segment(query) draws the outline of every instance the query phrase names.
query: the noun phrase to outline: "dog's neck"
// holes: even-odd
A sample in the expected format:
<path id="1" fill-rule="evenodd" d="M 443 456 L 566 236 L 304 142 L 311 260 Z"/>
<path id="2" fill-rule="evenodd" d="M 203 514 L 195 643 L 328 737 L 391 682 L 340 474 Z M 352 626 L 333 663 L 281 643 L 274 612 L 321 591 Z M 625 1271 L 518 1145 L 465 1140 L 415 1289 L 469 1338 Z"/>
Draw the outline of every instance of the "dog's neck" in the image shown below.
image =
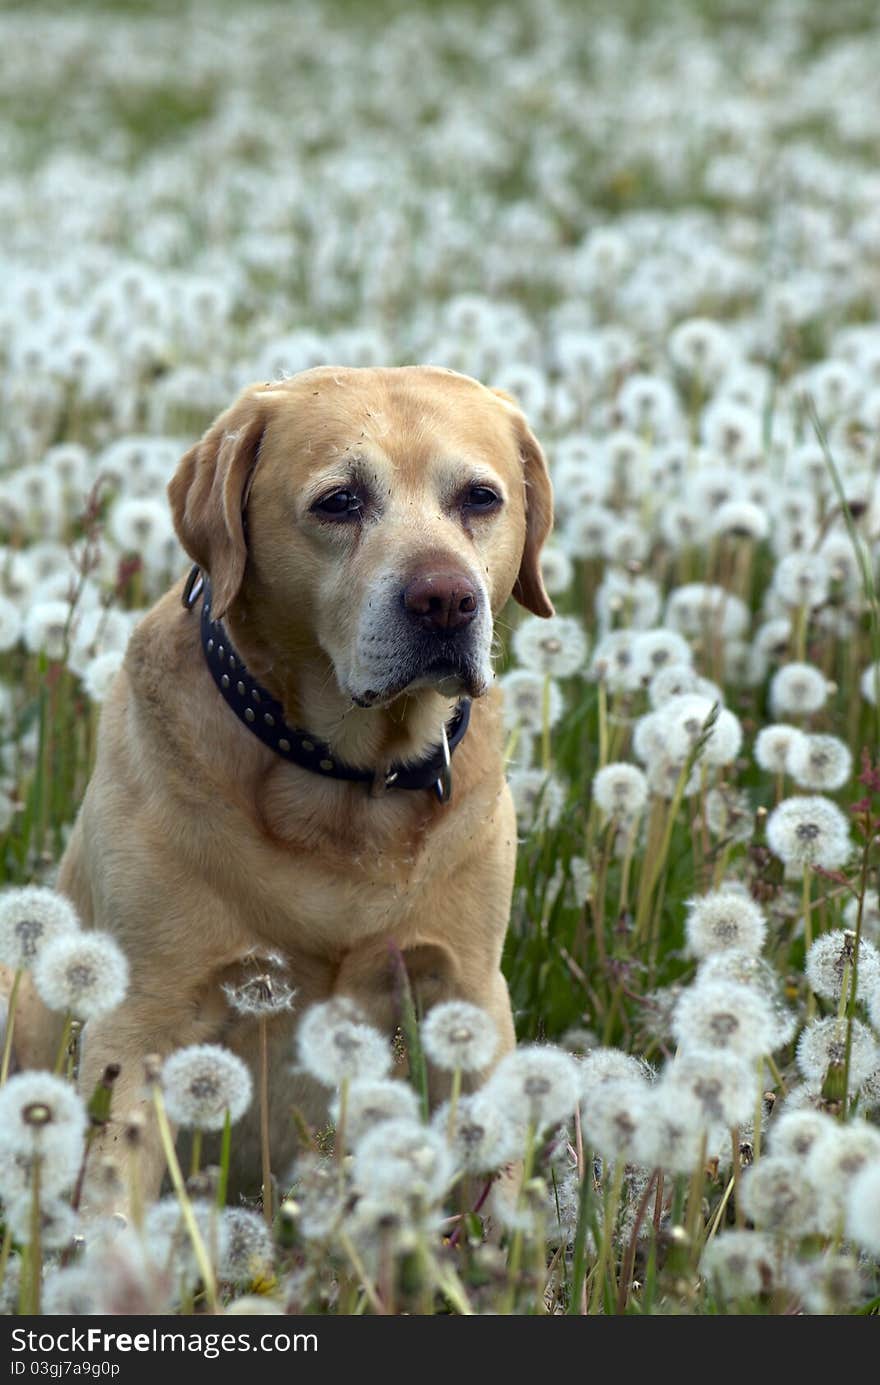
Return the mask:
<path id="1" fill-rule="evenodd" d="M 402 694 L 383 707 L 362 708 L 340 689 L 329 656 L 305 640 L 299 648 L 285 651 L 270 650 L 260 637 L 259 622 L 251 619 L 244 603 L 238 600 L 223 617 L 223 625 L 249 672 L 284 706 L 286 721 L 328 745 L 340 760 L 352 766 L 382 773 L 393 763 L 414 763 L 426 757 L 441 741 L 442 729 L 454 715 L 458 700 L 429 687 Z"/>

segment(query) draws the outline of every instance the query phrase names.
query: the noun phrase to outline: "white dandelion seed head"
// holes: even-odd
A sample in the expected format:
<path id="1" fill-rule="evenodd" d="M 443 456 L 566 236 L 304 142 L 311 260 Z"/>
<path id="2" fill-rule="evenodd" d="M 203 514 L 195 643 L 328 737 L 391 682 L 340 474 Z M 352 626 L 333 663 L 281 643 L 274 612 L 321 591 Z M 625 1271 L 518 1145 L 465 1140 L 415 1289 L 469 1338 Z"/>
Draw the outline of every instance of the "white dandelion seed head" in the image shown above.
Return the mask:
<path id="1" fill-rule="evenodd" d="M 800 662 L 791 662 L 778 669 L 771 680 L 769 692 L 770 706 L 774 717 L 806 716 L 820 710 L 826 704 L 830 691 L 830 686 L 824 674 L 811 664 Z"/>
<path id="2" fill-rule="evenodd" d="M 647 558 L 650 547 L 650 536 L 637 517 L 611 514 L 610 521 L 606 526 L 602 542 L 602 555 L 608 563 L 625 564 L 632 562 L 642 562 Z"/>
<path id="3" fill-rule="evenodd" d="M 715 1048 L 690 1051 L 676 1056 L 665 1068 L 663 1080 L 672 1095 L 677 1089 L 685 1092 L 698 1103 L 707 1127 L 718 1125 L 728 1128 L 735 1126 L 743 1127 L 753 1116 L 758 1095 L 758 1078 L 755 1064 L 728 1050 Z"/>
<path id="4" fill-rule="evenodd" d="M 658 624 L 662 604 L 659 586 L 654 580 L 641 574 L 610 566 L 596 592 L 594 602 L 596 618 L 603 638 L 616 627 L 620 626 L 633 636 Z"/>
<path id="5" fill-rule="evenodd" d="M 684 637 L 675 631 L 660 627 L 636 633 L 633 650 L 633 660 L 638 681 L 647 686 L 658 673 L 665 669 L 686 667 L 690 665 L 692 657 L 690 647 Z"/>
<path id="6" fill-rule="evenodd" d="M 449 1071 L 477 1072 L 487 1067 L 496 1053 L 499 1042 L 498 1030 L 490 1015 L 483 1009 L 463 1001 L 449 1001 L 434 1005 L 420 1025 L 422 1041 L 426 1057 L 439 1068 Z"/>
<path id="7" fill-rule="evenodd" d="M 565 804 L 566 790 L 560 780 L 542 769 L 510 770 L 508 774 L 508 782 L 513 799 L 520 831 L 525 833 L 555 826 L 561 816 Z"/>
<path id="8" fill-rule="evenodd" d="M 519 727 L 536 734 L 543 730 L 544 718 L 545 688 L 547 697 L 547 720 L 551 727 L 558 723 L 564 710 L 564 698 L 557 684 L 552 679 L 547 683 L 545 676 L 527 669 L 514 669 L 499 678 L 498 683 L 502 691 L 504 722 L 508 729 Z"/>
<path id="9" fill-rule="evenodd" d="M 297 1036 L 298 1053 L 301 1064 L 311 1076 L 327 1087 L 336 1087 L 345 1079 L 380 1079 L 388 1075 L 392 1059 L 389 1042 L 379 1031 L 359 1018 L 357 1009 L 335 999 L 308 1007 L 300 1023 Z"/>
<path id="10" fill-rule="evenodd" d="M 848 1313 L 865 1298 L 866 1294 L 861 1268 L 854 1257 L 843 1254 L 828 1253 L 813 1259 L 797 1261 L 789 1269 L 789 1286 L 797 1295 L 805 1310 L 812 1315 L 835 1315 Z"/>
<path id="11" fill-rule="evenodd" d="M 157 499 L 150 497 L 123 496 L 116 500 L 111 509 L 108 518 L 109 531 L 114 541 L 123 553 L 139 554 L 145 557 L 173 533 L 171 519 L 166 505 Z"/>
<path id="12" fill-rule="evenodd" d="M 810 946 L 805 963 L 805 974 L 814 993 L 837 1003 L 845 975 L 848 979 L 848 988 L 852 980 L 852 969 L 855 958 L 855 935 L 845 930 L 835 929 L 821 935 Z M 858 951 L 858 997 L 865 1001 L 876 991 L 880 990 L 880 953 L 871 942 L 863 938 Z"/>
<path id="13" fill-rule="evenodd" d="M 575 904 L 582 907 L 591 895 L 593 887 L 593 873 L 590 864 L 583 857 L 571 856 L 568 863 L 571 886 Z"/>
<path id="14" fill-rule="evenodd" d="M 781 616 L 766 620 L 756 630 L 753 643 L 755 649 L 764 659 L 777 662 L 786 658 L 792 635 L 792 622 L 787 616 Z"/>
<path id="15" fill-rule="evenodd" d="M 631 820 L 641 815 L 647 803 L 648 785 L 644 774 L 637 766 L 624 762 L 614 762 L 597 771 L 592 782 L 592 792 L 593 800 L 605 817 L 620 821 Z"/>
<path id="16" fill-rule="evenodd" d="M 253 950 L 243 957 L 239 965 L 240 979 L 222 983 L 221 988 L 233 1010 L 244 1016 L 255 1017 L 275 1015 L 292 1011 L 297 990 L 290 985 L 288 963 L 283 956 L 272 951 L 264 952 Z"/>
<path id="17" fill-rule="evenodd" d="M 37 1160 L 40 1164 L 40 1192 L 53 1197 L 68 1192 L 75 1185 L 84 1151 L 77 1129 L 56 1130 L 39 1153 L 34 1149 L 16 1148 L 6 1142 L 5 1136 L 0 1135 L 0 1186 L 6 1201 L 18 1196 L 30 1198 Z"/>
<path id="18" fill-rule="evenodd" d="M 723 693 L 717 685 L 699 675 L 689 664 L 677 663 L 663 668 L 652 677 L 648 687 L 649 702 L 654 710 L 660 709 L 672 700 L 687 695 L 693 695 L 705 698 L 711 703 L 717 702 L 722 707 L 724 703 Z"/>
<path id="19" fill-rule="evenodd" d="M 650 766 L 666 758 L 665 738 L 663 732 L 664 724 L 661 712 L 653 711 L 637 719 L 633 732 L 632 741 L 632 752 L 642 764 Z"/>
<path id="20" fill-rule="evenodd" d="M 486 1085 L 492 1099 L 515 1121 L 525 1128 L 530 1124 L 539 1130 L 566 1120 L 574 1113 L 578 1098 L 578 1065 L 572 1057 L 556 1047 L 533 1044 L 521 1046 L 501 1059 Z"/>
<path id="21" fill-rule="evenodd" d="M 45 1171 L 56 1185 L 67 1177 L 73 1163 L 81 1158 L 83 1140 L 87 1122 L 84 1104 L 70 1083 L 44 1071 L 30 1070 L 11 1076 L 0 1091 L 0 1148 L 13 1156 L 40 1157 Z"/>
<path id="22" fill-rule="evenodd" d="M 760 907 L 749 895 L 736 890 L 723 887 L 688 900 L 685 927 L 687 948 L 690 955 L 702 960 L 721 950 L 735 950 L 753 955 L 760 953 L 766 937 L 766 920 Z"/>
<path id="23" fill-rule="evenodd" d="M 842 788 L 850 779 L 852 771 L 852 754 L 847 744 L 841 738 L 831 735 L 803 735 L 794 739 L 789 748 L 786 766 L 787 771 L 800 788 L 829 792 Z"/>
<path id="24" fill-rule="evenodd" d="M 122 651 L 112 650 L 99 654 L 91 659 L 85 667 L 82 675 L 83 683 L 87 696 L 95 703 L 102 703 L 110 692 L 117 674 L 123 663 L 125 655 Z"/>
<path id="25" fill-rule="evenodd" d="M 417 1121 L 398 1118 L 383 1123 L 366 1132 L 356 1147 L 354 1155 L 354 1177 L 356 1186 L 365 1194 L 378 1198 L 407 1199 L 424 1206 L 441 1201 L 453 1173 L 452 1157 L 445 1140 L 438 1131 Z"/>
<path id="26" fill-rule="evenodd" d="M 808 1083 L 821 1085 L 830 1065 L 844 1065 L 846 1060 L 847 1021 L 834 1016 L 810 1020 L 803 1030 L 797 1043 L 796 1058 L 798 1068 Z M 850 1082 L 855 1087 L 860 1086 L 880 1065 L 880 1046 L 869 1028 L 859 1020 L 853 1019 L 850 1055 Z"/>
<path id="27" fill-rule="evenodd" d="M 777 723 L 763 727 L 756 737 L 754 748 L 754 756 L 759 768 L 769 773 L 780 774 L 787 772 L 789 759 L 792 749 L 800 742 L 809 738 L 797 727 L 784 723 Z"/>
<path id="28" fill-rule="evenodd" d="M 127 993 L 129 978 L 129 966 L 124 953 L 111 935 L 94 931 L 78 933 L 65 933 L 49 941 L 42 949 L 34 967 L 34 982 L 39 995 L 50 1010 L 67 1012 L 82 1020 L 98 1019 L 116 1009 Z"/>
<path id="29" fill-rule="evenodd" d="M 25 617 L 23 635 L 26 648 L 33 654 L 44 653 L 52 661 L 59 661 L 65 657 L 71 623 L 71 606 L 67 600 L 53 600 L 37 602 L 30 607 Z"/>
<path id="30" fill-rule="evenodd" d="M 799 1239 L 815 1225 L 818 1209 L 816 1194 L 812 1183 L 805 1175 L 802 1167 L 783 1157 L 767 1154 L 744 1171 L 741 1182 L 742 1209 L 758 1228 L 791 1239 Z"/>
<path id="31" fill-rule="evenodd" d="M 845 864 L 851 852 L 848 818 L 833 801 L 821 795 L 804 795 L 784 799 L 769 815 L 766 826 L 766 840 L 770 849 L 792 873 L 801 873 L 807 866 L 835 870 Z"/>
<path id="32" fill-rule="evenodd" d="M 549 618 L 526 616 L 516 630 L 513 637 L 513 649 L 515 656 L 523 668 L 552 677 L 567 677 L 579 671 L 585 671 L 588 648 L 587 638 L 582 625 L 575 617 L 557 616 Z"/>
<path id="33" fill-rule="evenodd" d="M 614 1162 L 622 1159 L 629 1163 L 635 1162 L 635 1152 L 639 1131 L 652 1114 L 651 1095 L 654 1087 L 640 1074 L 629 1073 L 592 1086 L 589 1095 L 582 1100 L 582 1118 L 584 1141 L 604 1159 Z"/>
<path id="34" fill-rule="evenodd" d="M 744 638 L 750 624 L 750 613 L 745 601 L 720 586 L 701 583 L 691 583 L 674 589 L 667 600 L 665 624 L 678 631 L 687 638 L 710 637 L 724 640 Z"/>
<path id="35" fill-rule="evenodd" d="M 832 1117 L 820 1111 L 811 1109 L 789 1109 L 787 1100 L 785 1107 L 772 1123 L 768 1143 L 771 1152 L 782 1159 L 787 1158 L 798 1164 L 803 1163 L 818 1140 L 828 1134 L 837 1124 Z"/>
<path id="36" fill-rule="evenodd" d="M 662 757 L 649 764 L 647 773 L 649 793 L 671 801 L 678 791 L 684 768 L 681 762 Z M 686 779 L 682 791 L 687 798 L 699 792 L 701 788 L 701 777 L 699 767 L 695 765 Z"/>
<path id="37" fill-rule="evenodd" d="M 95 1266 L 75 1263 L 68 1268 L 51 1268 L 45 1276 L 41 1299 L 43 1313 L 48 1316 L 97 1316 L 105 1313 L 102 1277 Z"/>
<path id="38" fill-rule="evenodd" d="M 744 539 L 760 544 L 767 536 L 770 529 L 770 520 L 765 508 L 759 504 L 744 498 L 731 498 L 722 503 L 711 515 L 709 528 L 712 535 Z"/>
<path id="39" fill-rule="evenodd" d="M 714 708 L 710 700 L 695 694 L 686 694 L 679 697 L 671 698 L 662 705 L 658 713 L 666 754 L 673 762 L 684 763 L 702 741 L 699 758 L 711 765 L 727 765 L 737 756 L 742 740 L 742 730 L 738 719 L 731 711 L 719 708 L 713 724 L 709 725 Z"/>
<path id="40" fill-rule="evenodd" d="M 845 1212 L 845 1228 L 847 1237 L 870 1255 L 876 1257 L 880 1256 L 880 1158 L 858 1171 L 846 1191 Z"/>
<path id="41" fill-rule="evenodd" d="M 406 1083 L 391 1078 L 379 1079 L 354 1079 L 348 1089 L 345 1114 L 346 1122 L 345 1126 L 347 1143 L 354 1147 L 367 1132 L 384 1121 L 395 1119 L 417 1120 L 419 1112 L 418 1098 L 412 1087 Z M 330 1115 L 337 1127 L 341 1116 L 341 1100 L 337 1096 L 331 1104 Z"/>
<path id="42" fill-rule="evenodd" d="M 590 666 L 590 675 L 594 680 L 603 682 L 610 692 L 633 691 L 638 687 L 638 672 L 634 661 L 635 643 L 637 636 L 635 631 L 627 629 L 610 631 L 602 636 L 595 648 Z"/>
<path id="43" fill-rule="evenodd" d="M 755 821 L 754 812 L 747 792 L 727 785 L 722 785 L 711 789 L 706 794 L 704 807 L 706 824 L 712 836 L 723 842 L 743 843 L 750 841 L 754 833 Z"/>
<path id="44" fill-rule="evenodd" d="M 432 1127 L 449 1142 L 455 1167 L 471 1173 L 486 1174 L 522 1156 L 523 1150 L 523 1127 L 503 1109 L 492 1093 L 484 1089 L 460 1097 L 456 1108 L 453 1131 L 450 1140 L 449 1131 L 450 1104 L 446 1102 L 439 1107 L 432 1118 Z"/>
<path id="45" fill-rule="evenodd" d="M 759 1232 L 729 1229 L 720 1233 L 706 1247 L 701 1258 L 700 1269 L 704 1278 L 717 1285 L 723 1300 L 735 1300 L 758 1297 L 771 1291 L 776 1280 L 778 1257 L 773 1239 Z"/>
<path id="46" fill-rule="evenodd" d="M 4 595 L 0 594 L 0 653 L 8 652 L 17 644 L 22 635 L 23 627 L 23 620 L 20 610 L 13 600 Z"/>
<path id="47" fill-rule="evenodd" d="M 614 520 L 614 511 L 603 504 L 587 502 L 564 515 L 563 539 L 567 550 L 572 556 L 583 559 L 596 559 L 602 556 L 603 550 L 604 538 L 609 526 Z"/>
<path id="48" fill-rule="evenodd" d="M 880 699 L 880 661 L 870 664 L 861 675 L 859 684 L 862 697 L 872 705 L 876 705 Z"/>
<path id="49" fill-rule="evenodd" d="M 699 1157 L 706 1124 L 703 1109 L 698 1101 L 679 1087 L 667 1088 L 662 1078 L 645 1093 L 645 1106 L 642 1119 L 634 1137 L 633 1153 L 636 1162 L 646 1168 L 660 1168 L 669 1173 L 686 1173 L 693 1169 Z"/>
<path id="50" fill-rule="evenodd" d="M 745 1059 L 755 1059 L 774 1050 L 780 1043 L 772 1004 L 759 990 L 727 980 L 701 978 L 682 992 L 673 1014 L 672 1031 L 682 1053 L 694 1050 L 719 1050 L 739 1055 Z"/>
<path id="51" fill-rule="evenodd" d="M 39 1226 L 40 1244 L 44 1251 L 60 1251 L 69 1246 L 79 1227 L 79 1219 L 68 1202 L 57 1195 L 40 1197 L 39 1214 Z M 5 1200 L 5 1215 L 6 1223 L 17 1243 L 30 1245 L 32 1240 L 32 1226 L 33 1198 L 29 1192 Z"/>
<path id="52" fill-rule="evenodd" d="M 601 1100 L 601 1092 L 606 1084 L 623 1079 L 641 1080 L 647 1082 L 653 1081 L 654 1073 L 650 1065 L 640 1058 L 616 1048 L 596 1046 L 591 1048 L 579 1062 L 577 1066 L 582 1106 L 587 1110 L 594 1101 Z"/>
<path id="53" fill-rule="evenodd" d="M 572 560 L 568 552 L 560 544 L 547 544 L 542 551 L 540 558 L 540 568 L 544 587 L 550 596 L 556 596 L 567 592 L 571 585 L 574 571 Z"/>
<path id="54" fill-rule="evenodd" d="M 269 1277 L 272 1273 L 274 1262 L 274 1248 L 273 1237 L 262 1216 L 244 1208 L 225 1208 L 222 1212 L 223 1231 L 221 1237 L 223 1253 L 218 1260 L 218 1277 L 222 1280 L 236 1283 Z"/>
<path id="55" fill-rule="evenodd" d="M 43 946 L 49 941 L 62 935 L 80 932 L 80 922 L 74 906 L 62 895 L 53 890 L 38 886 L 9 887 L 0 892 L 0 960 L 13 969 L 33 967 Z"/>
<path id="56" fill-rule="evenodd" d="M 876 890 L 869 889 L 865 892 L 862 907 L 861 931 L 862 937 L 880 946 L 880 896 Z M 843 921 L 846 927 L 852 931 L 857 931 L 859 915 L 859 898 L 851 897 L 843 906 Z"/>
<path id="57" fill-rule="evenodd" d="M 301 1208 L 296 1226 L 305 1239 L 311 1241 L 327 1241 L 334 1235 L 346 1213 L 350 1197 L 350 1188 L 347 1181 L 344 1185 L 340 1180 L 338 1167 L 335 1160 L 308 1152 L 300 1156 L 288 1181 L 292 1186 L 290 1194 Z"/>
<path id="58" fill-rule="evenodd" d="M 806 1174 L 816 1191 L 818 1199 L 818 1221 L 820 1230 L 832 1235 L 846 1217 L 848 1195 L 858 1177 L 864 1170 L 880 1166 L 880 1130 L 863 1120 L 854 1120 L 844 1124 L 834 1121 L 813 1144 L 803 1166 Z"/>
<path id="59" fill-rule="evenodd" d="M 793 607 L 806 606 L 810 608 L 822 605 L 828 598 L 831 581 L 831 573 L 828 561 L 821 553 L 794 552 L 787 555 L 778 562 L 773 575 L 773 591 L 785 605 Z"/>
<path id="60" fill-rule="evenodd" d="M 252 1093 L 252 1081 L 249 1069 L 234 1053 L 218 1044 L 191 1045 L 173 1052 L 165 1061 L 162 1068 L 162 1086 L 169 1117 L 182 1127 L 204 1130 L 220 1130 L 224 1127 L 227 1111 L 232 1124 L 240 1119 L 250 1104 Z"/>
<path id="61" fill-rule="evenodd" d="M 796 1013 L 785 1003 L 778 973 L 769 962 L 754 953 L 733 949 L 717 951 L 701 959 L 697 975 L 698 982 L 727 981 L 751 987 L 759 992 L 772 1006 L 779 1047 L 789 1042 L 794 1036 L 798 1023 Z"/>
<path id="62" fill-rule="evenodd" d="M 154 1203 L 147 1209 L 144 1221 L 144 1238 L 155 1266 L 169 1269 L 178 1281 L 188 1286 L 194 1286 L 202 1277 L 192 1240 L 176 1196 L 168 1196 Z M 191 1202 L 192 1212 L 207 1255 L 215 1269 L 226 1254 L 226 1224 L 224 1214 L 211 1202 L 194 1198 Z"/>

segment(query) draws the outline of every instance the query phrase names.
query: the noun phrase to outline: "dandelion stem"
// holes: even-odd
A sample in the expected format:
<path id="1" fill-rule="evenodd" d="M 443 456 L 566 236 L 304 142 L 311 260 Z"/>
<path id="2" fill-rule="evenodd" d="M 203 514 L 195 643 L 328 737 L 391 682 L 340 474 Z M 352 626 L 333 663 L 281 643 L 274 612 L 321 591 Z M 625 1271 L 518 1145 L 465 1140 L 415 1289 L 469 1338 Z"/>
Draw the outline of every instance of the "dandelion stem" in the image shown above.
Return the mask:
<path id="1" fill-rule="evenodd" d="M 508 1290 L 506 1311 L 509 1315 L 515 1311 L 518 1284 L 517 1283 L 522 1258 L 524 1234 L 521 1225 L 514 1230 L 508 1262 Z M 525 1190 L 532 1175 L 537 1130 L 534 1122 L 530 1121 L 528 1126 L 520 1187 L 517 1198 L 517 1211 L 521 1210 L 525 1199 Z"/>
<path id="2" fill-rule="evenodd" d="M 222 1209 L 226 1205 L 231 1152 L 231 1118 L 229 1108 L 227 1108 L 225 1114 L 221 1140 L 220 1165 L 216 1199 L 218 1208 Z"/>
<path id="3" fill-rule="evenodd" d="M 551 684 L 551 674 L 545 673 L 542 696 L 542 767 L 546 775 L 552 771 L 551 731 L 550 722 Z"/>
<path id="4" fill-rule="evenodd" d="M 268 1066 L 268 1028 L 266 1014 L 261 1014 L 259 1020 L 260 1042 L 260 1121 L 262 1168 L 262 1187 L 263 1213 L 267 1226 L 271 1229 L 273 1221 L 273 1197 L 270 1150 L 269 1109 Z"/>
<path id="5" fill-rule="evenodd" d="M 5 1283 L 7 1270 L 12 1244 L 12 1230 L 8 1223 L 4 1227 L 2 1243 L 0 1247 L 0 1287 Z"/>
<path id="6" fill-rule="evenodd" d="M 616 1312 L 619 1316 L 624 1313 L 631 1288 L 639 1234 L 655 1184 L 660 1174 L 659 1169 L 654 1169 L 651 1174 L 638 1205 L 621 1272 L 617 1295 Z"/>
<path id="7" fill-rule="evenodd" d="M 740 1130 L 734 1126 L 731 1131 L 731 1142 L 732 1174 L 731 1183 L 735 1196 L 734 1208 L 737 1227 L 743 1228 L 745 1220 L 741 1205 L 740 1191 L 742 1169 L 740 1151 Z"/>
<path id="8" fill-rule="evenodd" d="M 72 1013 L 68 1012 L 65 1017 L 63 1029 L 56 1055 L 54 1070 L 56 1076 L 61 1074 L 66 1062 L 68 1047 L 70 1043 L 73 1021 Z"/>
<path id="9" fill-rule="evenodd" d="M 802 891 L 802 909 L 804 924 L 804 940 L 805 952 L 808 953 L 812 944 L 811 888 L 812 882 L 812 874 L 809 864 L 804 867 Z M 811 989 L 807 1001 L 807 1018 L 812 1019 L 816 1012 L 816 999 Z"/>
<path id="10" fill-rule="evenodd" d="M 604 677 L 598 679 L 597 692 L 598 728 L 599 758 L 598 769 L 604 768 L 608 761 L 608 722 L 607 689 Z"/>
<path id="11" fill-rule="evenodd" d="M 606 1187 L 604 1217 L 598 1259 L 595 1267 L 589 1311 L 591 1315 L 597 1315 L 602 1307 L 606 1283 L 606 1273 L 610 1262 L 612 1242 L 621 1196 L 625 1171 L 625 1161 L 619 1158 L 615 1165 L 610 1187 Z"/>
<path id="12" fill-rule="evenodd" d="M 41 1223 L 41 1156 L 37 1155 L 33 1162 L 31 1211 L 30 1222 L 29 1261 L 30 1282 L 29 1309 L 32 1316 L 38 1316 L 40 1312 L 40 1304 L 42 1268 Z"/>
<path id="13" fill-rule="evenodd" d="M 201 1159 L 202 1139 L 202 1131 L 197 1128 L 193 1131 L 191 1149 L 190 1178 L 199 1173 Z"/>
<path id="14" fill-rule="evenodd" d="M 711 1243 L 719 1228 L 727 1205 L 734 1191 L 737 1180 L 736 1171 L 729 1181 L 715 1213 L 703 1250 Z M 735 1206 L 738 1224 L 744 1225 L 744 1219 L 739 1224 L 740 1211 L 737 1198 Z M 738 1163 L 738 1159 L 734 1166 L 735 1171 Z"/>
<path id="15" fill-rule="evenodd" d="M 160 1086 L 155 1082 L 152 1087 L 152 1095 L 163 1152 L 180 1206 L 182 1216 L 192 1243 L 195 1256 L 204 1285 L 211 1314 L 218 1313 L 217 1291 L 212 1267 L 187 1194 Z"/>
<path id="16" fill-rule="evenodd" d="M 360 1282 L 360 1286 L 374 1311 L 380 1315 L 386 1315 L 386 1310 L 374 1287 L 358 1252 L 355 1246 L 346 1232 L 340 1229 L 339 1234 L 339 1242 L 349 1259 Z"/>
<path id="17" fill-rule="evenodd" d="M 13 1032 L 15 1016 L 20 985 L 24 972 L 23 968 L 19 968 L 15 971 L 8 1001 L 6 1028 L 2 1056 L 2 1063 L 0 1063 L 0 1086 L 4 1085 L 7 1079 L 11 1060 Z"/>
<path id="18" fill-rule="evenodd" d="M 462 1077 L 462 1069 L 457 1065 L 453 1072 L 447 1128 L 447 1135 L 450 1143 L 454 1140 L 458 1105 L 461 1093 Z"/>

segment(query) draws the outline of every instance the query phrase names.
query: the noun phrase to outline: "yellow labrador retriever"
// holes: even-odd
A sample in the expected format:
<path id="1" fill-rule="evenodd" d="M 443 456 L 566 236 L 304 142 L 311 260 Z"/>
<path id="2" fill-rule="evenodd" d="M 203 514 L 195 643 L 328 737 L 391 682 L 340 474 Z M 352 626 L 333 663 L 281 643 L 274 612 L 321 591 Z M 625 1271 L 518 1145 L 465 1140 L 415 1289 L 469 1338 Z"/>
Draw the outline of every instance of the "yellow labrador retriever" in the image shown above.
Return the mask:
<path id="1" fill-rule="evenodd" d="M 515 815 L 504 775 L 498 693 L 492 691 L 492 621 L 511 595 L 537 615 L 553 614 L 540 574 L 539 553 L 551 525 L 551 487 L 541 449 L 513 400 L 467 377 L 439 368 L 313 369 L 276 384 L 250 386 L 183 458 L 168 488 L 177 534 L 199 570 L 166 594 L 138 625 L 102 716 L 96 767 L 60 868 L 59 887 L 73 899 L 86 925 L 114 932 L 131 964 L 129 998 L 105 1021 L 86 1028 L 81 1083 L 89 1093 L 107 1062 L 122 1064 L 106 1146 L 122 1152 L 121 1121 L 143 1101 L 143 1057 L 197 1042 L 222 1042 L 255 1065 L 258 1029 L 230 1008 L 223 989 L 249 954 L 282 953 L 297 991 L 294 1012 L 272 1022 L 273 1167 L 283 1168 L 293 1142 L 292 1105 L 321 1122 L 327 1096 L 291 1069 L 297 1018 L 309 1004 L 338 994 L 356 998 L 373 1022 L 391 1032 L 397 1023 L 388 945 L 400 949 L 423 1007 L 445 998 L 464 997 L 492 1013 L 506 1049 L 514 1043 L 509 998 L 499 965 L 511 898 L 516 840 Z M 39 1063 L 55 1050 L 34 998 L 22 1020 L 23 1062 Z M 240 1127 L 233 1145 L 243 1174 L 259 1185 L 257 1131 Z M 155 1189 L 162 1165 L 154 1135 L 147 1135 L 147 1180 Z"/>

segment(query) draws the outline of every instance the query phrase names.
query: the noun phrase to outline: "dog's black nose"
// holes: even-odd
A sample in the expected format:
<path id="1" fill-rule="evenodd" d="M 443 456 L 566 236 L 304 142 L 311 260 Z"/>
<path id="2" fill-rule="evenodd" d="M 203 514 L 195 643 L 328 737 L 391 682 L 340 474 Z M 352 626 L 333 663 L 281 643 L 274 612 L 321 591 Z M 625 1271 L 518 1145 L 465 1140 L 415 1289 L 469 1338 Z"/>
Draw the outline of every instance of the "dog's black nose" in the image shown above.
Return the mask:
<path id="1" fill-rule="evenodd" d="M 477 613 L 478 603 L 477 593 L 468 577 L 461 571 L 426 572 L 412 579 L 403 591 L 403 603 L 407 612 L 427 631 L 452 632 L 469 624 Z"/>

